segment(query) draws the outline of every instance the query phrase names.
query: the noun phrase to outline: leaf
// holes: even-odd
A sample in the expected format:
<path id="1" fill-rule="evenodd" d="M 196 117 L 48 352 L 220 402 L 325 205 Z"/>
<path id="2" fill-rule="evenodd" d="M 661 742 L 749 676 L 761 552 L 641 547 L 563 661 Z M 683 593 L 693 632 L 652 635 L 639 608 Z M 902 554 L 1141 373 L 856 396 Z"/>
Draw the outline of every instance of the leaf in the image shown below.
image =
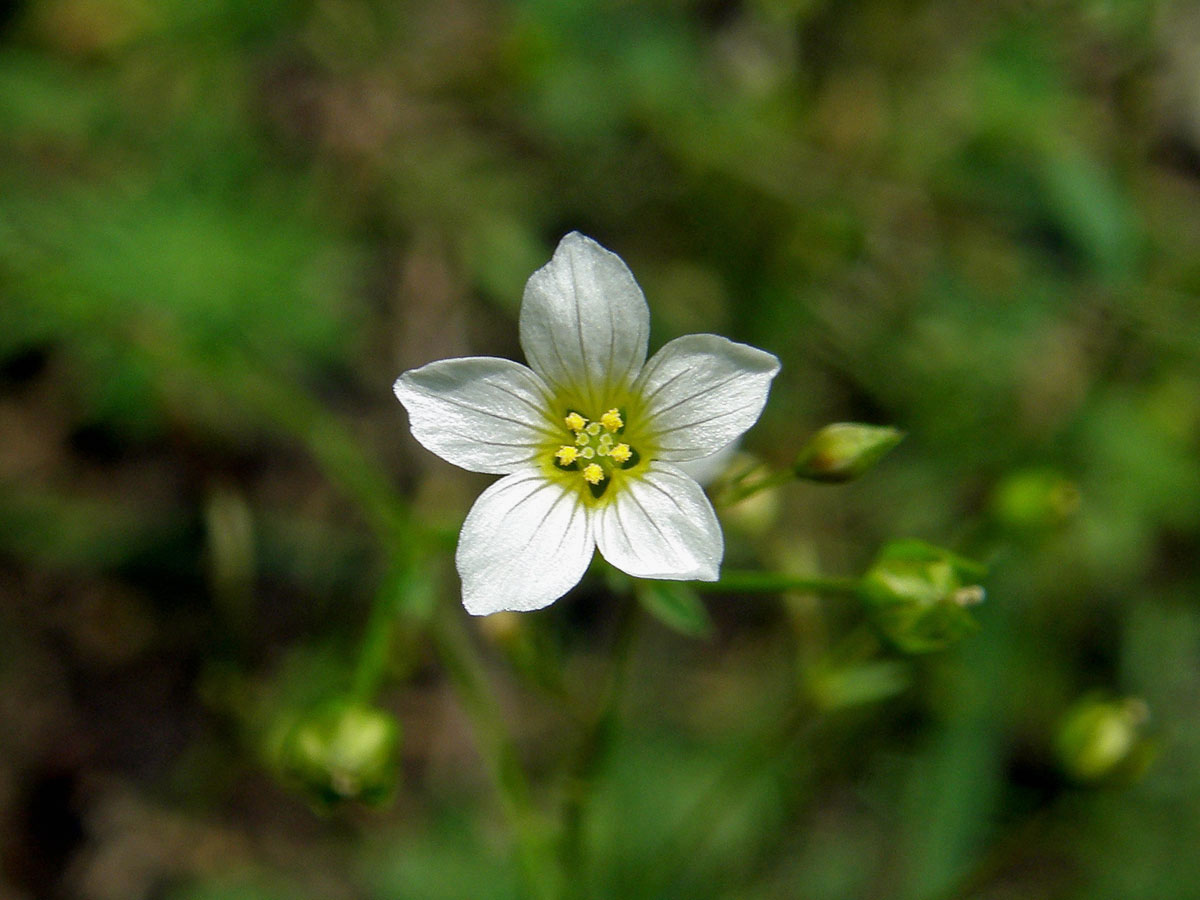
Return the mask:
<path id="1" fill-rule="evenodd" d="M 877 660 L 860 664 L 847 666 L 821 665 L 810 676 L 810 691 L 822 709 L 831 710 L 860 706 L 885 700 L 900 693 L 908 688 L 911 682 L 910 668 L 906 662 L 890 660 Z"/>
<path id="2" fill-rule="evenodd" d="M 659 581 L 638 581 L 636 594 L 639 602 L 644 609 L 669 628 L 690 637 L 707 637 L 713 632 L 713 623 L 707 609 L 697 594 L 687 584 Z"/>

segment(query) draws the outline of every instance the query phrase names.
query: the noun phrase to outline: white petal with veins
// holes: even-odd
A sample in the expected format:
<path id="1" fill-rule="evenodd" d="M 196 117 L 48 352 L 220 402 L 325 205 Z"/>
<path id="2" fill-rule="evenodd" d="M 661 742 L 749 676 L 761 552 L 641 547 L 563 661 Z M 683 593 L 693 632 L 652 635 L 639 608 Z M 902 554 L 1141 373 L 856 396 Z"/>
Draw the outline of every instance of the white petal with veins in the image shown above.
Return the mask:
<path id="1" fill-rule="evenodd" d="M 520 341 L 530 366 L 550 385 L 575 395 L 598 416 L 607 391 L 628 386 L 636 377 L 646 357 L 649 328 L 649 312 L 642 292 L 625 263 L 615 254 L 575 231 L 563 237 L 549 263 L 532 274 L 526 286 L 520 313 Z"/>
<path id="2" fill-rule="evenodd" d="M 596 539 L 601 555 L 616 567 L 636 577 L 678 580 L 716 581 L 724 549 L 722 533 L 713 508 L 697 483 L 671 463 L 653 462 L 639 478 L 630 479 L 608 503 L 596 510 Z"/>
<path id="3" fill-rule="evenodd" d="M 486 489 L 475 502 L 462 526 L 455 561 L 462 580 L 464 606 L 472 615 L 484 615 L 500 611 L 530 611 L 547 606 L 579 582 L 591 559 L 595 545 L 591 521 L 578 491 L 568 491 L 535 468 L 507 475 Z"/>
<path id="4" fill-rule="evenodd" d="M 693 460 L 712 454 L 737 438 L 759 418 L 766 401 L 771 381 L 780 369 L 779 360 L 770 353 L 714 335 L 701 334 L 681 337 L 669 342 L 650 359 L 638 380 L 634 390 L 641 396 L 641 413 L 647 421 L 646 427 L 656 441 L 659 458 L 674 461 Z"/>
<path id="5" fill-rule="evenodd" d="M 739 453 L 739 442 L 735 440 L 711 455 L 676 463 L 677 467 L 703 487 L 709 485 L 728 470 Z"/>
<path id="6" fill-rule="evenodd" d="M 470 471 L 505 475 L 534 458 L 539 449 L 557 437 L 548 416 L 547 388 L 532 370 L 513 361 L 486 357 L 441 360 L 400 375 L 393 390 L 409 413 L 412 433 L 421 444 L 445 460 Z"/>

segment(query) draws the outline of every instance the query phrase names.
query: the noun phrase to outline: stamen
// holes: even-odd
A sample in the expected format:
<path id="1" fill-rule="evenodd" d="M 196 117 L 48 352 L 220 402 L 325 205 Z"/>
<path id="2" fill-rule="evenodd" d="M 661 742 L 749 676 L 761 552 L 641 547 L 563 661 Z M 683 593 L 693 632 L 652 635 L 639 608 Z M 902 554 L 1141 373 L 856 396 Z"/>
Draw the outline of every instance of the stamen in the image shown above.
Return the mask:
<path id="1" fill-rule="evenodd" d="M 625 430 L 625 421 L 619 409 L 614 406 L 593 422 L 579 412 L 570 409 L 562 420 L 572 434 L 573 443 L 560 445 L 553 455 L 558 467 L 580 472 L 593 497 L 599 500 L 606 492 L 616 469 L 628 470 L 640 464 L 640 455 L 627 443 L 621 442 L 619 433 Z"/>

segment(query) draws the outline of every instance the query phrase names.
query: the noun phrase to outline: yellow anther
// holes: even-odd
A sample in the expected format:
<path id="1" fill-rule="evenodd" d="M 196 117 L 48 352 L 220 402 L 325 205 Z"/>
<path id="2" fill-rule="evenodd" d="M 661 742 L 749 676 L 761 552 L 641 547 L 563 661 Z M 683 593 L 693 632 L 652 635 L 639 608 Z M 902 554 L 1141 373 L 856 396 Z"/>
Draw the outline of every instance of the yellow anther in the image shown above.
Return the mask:
<path id="1" fill-rule="evenodd" d="M 595 449 L 590 446 L 584 446 L 580 452 L 579 450 L 579 455 L 586 459 L 592 459 L 595 455 Z"/>
<path id="2" fill-rule="evenodd" d="M 619 464 L 623 464 L 629 461 L 632 456 L 632 450 L 628 444 L 622 443 L 612 448 L 610 452 L 611 458 Z"/>
<path id="3" fill-rule="evenodd" d="M 625 425 L 618 409 L 612 407 L 600 417 L 600 422 L 607 431 L 611 432 L 615 432 Z"/>
<path id="4" fill-rule="evenodd" d="M 601 423 L 593 422 L 586 426 L 586 432 L 590 435 L 594 436 L 600 433 L 601 429 Z"/>
<path id="5" fill-rule="evenodd" d="M 582 415 L 577 412 L 572 412 L 565 417 L 565 423 L 568 429 L 575 432 L 579 432 L 583 430 L 587 424 L 587 420 Z"/>
<path id="6" fill-rule="evenodd" d="M 585 446 L 589 444 L 590 440 L 586 432 L 580 430 L 575 437 L 575 444 L 578 446 Z"/>
<path id="7" fill-rule="evenodd" d="M 593 463 L 588 465 L 582 470 L 582 474 L 585 480 L 591 484 L 596 485 L 603 481 L 605 477 L 604 471 L 600 465 Z"/>
<path id="8" fill-rule="evenodd" d="M 564 445 L 557 450 L 555 456 L 560 465 L 567 466 L 573 463 L 577 459 L 579 452 L 576 447 Z"/>

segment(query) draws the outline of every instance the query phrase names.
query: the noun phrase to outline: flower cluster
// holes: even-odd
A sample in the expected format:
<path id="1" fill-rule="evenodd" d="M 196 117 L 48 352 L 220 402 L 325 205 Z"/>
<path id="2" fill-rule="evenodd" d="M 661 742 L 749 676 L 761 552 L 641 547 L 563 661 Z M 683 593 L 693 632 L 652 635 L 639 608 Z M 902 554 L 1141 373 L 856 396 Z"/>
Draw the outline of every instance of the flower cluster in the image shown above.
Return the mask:
<path id="1" fill-rule="evenodd" d="M 502 359 L 482 357 L 441 360 L 404 373 L 395 383 L 395 393 L 408 412 L 414 437 L 429 450 L 466 470 L 505 476 L 482 492 L 463 524 L 456 556 L 466 609 L 473 614 L 534 610 L 552 603 L 580 580 L 596 549 L 614 566 L 638 578 L 716 580 L 723 553 L 723 536 L 711 505 L 699 485 L 679 464 L 708 457 L 726 448 L 758 419 L 780 362 L 769 353 L 713 335 L 690 335 L 671 341 L 647 361 L 649 311 L 640 288 L 621 258 L 574 231 L 563 238 L 549 263 L 528 279 L 520 314 L 520 338 L 529 366 Z"/>

